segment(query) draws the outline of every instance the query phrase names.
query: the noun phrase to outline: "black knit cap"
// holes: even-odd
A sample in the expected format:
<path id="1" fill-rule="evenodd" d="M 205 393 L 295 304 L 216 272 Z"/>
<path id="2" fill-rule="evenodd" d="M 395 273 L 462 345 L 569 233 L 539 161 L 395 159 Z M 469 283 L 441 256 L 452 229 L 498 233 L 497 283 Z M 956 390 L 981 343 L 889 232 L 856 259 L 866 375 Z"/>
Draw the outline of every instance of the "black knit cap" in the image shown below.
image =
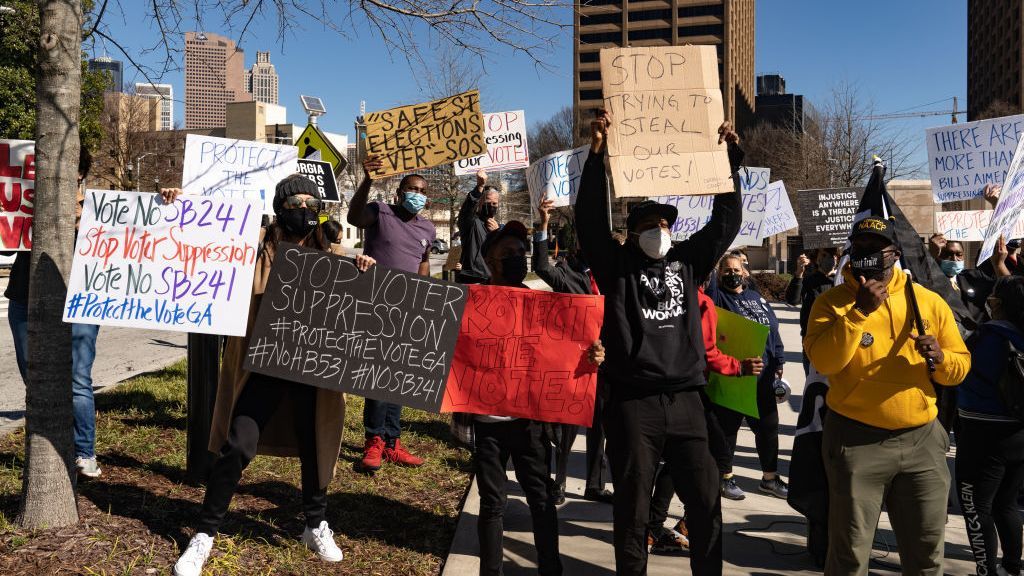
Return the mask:
<path id="1" fill-rule="evenodd" d="M 645 217 L 651 214 L 655 214 L 665 219 L 670 226 L 674 223 L 678 215 L 678 211 L 676 207 L 668 204 L 662 204 L 652 200 L 645 200 L 633 207 L 629 212 L 626 223 L 628 231 L 633 231 L 637 223 Z"/>
<path id="2" fill-rule="evenodd" d="M 280 213 L 286 198 L 300 194 L 306 194 L 317 198 L 321 198 L 317 185 L 311 180 L 300 174 L 293 174 L 283 179 L 276 185 L 275 194 L 273 201 L 273 208 L 275 213 Z"/>

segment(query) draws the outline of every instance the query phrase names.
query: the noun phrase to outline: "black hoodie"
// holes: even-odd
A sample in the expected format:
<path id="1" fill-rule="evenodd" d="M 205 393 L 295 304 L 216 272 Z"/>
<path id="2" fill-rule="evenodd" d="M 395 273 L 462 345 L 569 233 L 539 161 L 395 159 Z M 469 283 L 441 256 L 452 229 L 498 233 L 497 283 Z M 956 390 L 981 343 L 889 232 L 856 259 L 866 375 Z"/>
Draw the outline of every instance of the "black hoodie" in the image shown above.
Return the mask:
<path id="1" fill-rule="evenodd" d="M 742 219 L 742 207 L 738 176 L 734 177 L 735 191 L 715 196 L 711 218 L 704 228 L 671 249 L 664 260 L 651 260 L 631 241 L 622 246 L 611 236 L 603 153 L 591 152 L 584 167 L 575 207 L 577 234 L 582 250 L 605 300 L 605 310 L 601 338 L 606 350 L 606 359 L 601 372 L 609 379 L 612 398 L 625 398 L 675 392 L 704 386 L 705 350 L 702 333 L 696 281 L 706 277 L 737 235 Z M 730 159 L 734 173 L 742 159 L 742 151 L 730 143 Z"/>

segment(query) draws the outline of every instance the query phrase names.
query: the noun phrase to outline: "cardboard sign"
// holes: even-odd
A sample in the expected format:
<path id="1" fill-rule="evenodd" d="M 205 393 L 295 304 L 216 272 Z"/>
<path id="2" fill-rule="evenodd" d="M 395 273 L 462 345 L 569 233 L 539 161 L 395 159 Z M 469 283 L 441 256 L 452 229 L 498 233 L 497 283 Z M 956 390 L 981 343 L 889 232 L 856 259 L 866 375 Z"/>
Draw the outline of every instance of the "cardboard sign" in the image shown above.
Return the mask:
<path id="1" fill-rule="evenodd" d="M 727 355 L 740 359 L 762 357 L 770 331 L 769 327 L 747 319 L 742 316 L 716 306 L 718 321 L 716 328 L 718 348 Z M 757 406 L 757 376 L 729 377 L 710 371 L 708 385 L 706 389 L 708 396 L 714 403 L 751 417 L 758 418 L 759 414 Z"/>
<path id="2" fill-rule="evenodd" d="M 608 134 L 608 155 L 616 197 L 642 197 L 720 193 L 733 190 L 726 144 L 718 142 L 718 129 L 724 119 L 716 47 L 708 45 L 602 49 L 600 53 L 602 84 L 605 107 L 611 113 L 612 121 Z"/>
<path id="3" fill-rule="evenodd" d="M 24 140 L 0 140 L 0 245 L 0 250 L 9 251 L 29 251 L 32 246 L 31 239 L 34 203 L 35 164 L 34 141 Z"/>
<path id="4" fill-rule="evenodd" d="M 171 204 L 163 204 L 161 196 L 151 193 L 102 190 L 87 190 L 68 287 L 63 319 L 67 322 L 240 336 L 245 334 L 251 295 L 261 216 L 260 206 L 241 199 L 201 197 L 182 197 Z"/>
<path id="5" fill-rule="evenodd" d="M 553 207 L 574 206 L 584 165 L 589 155 L 590 145 L 585 145 L 574 149 L 556 152 L 543 157 L 529 166 L 526 171 L 526 177 L 531 199 L 531 205 L 535 207 L 545 200 L 554 200 Z"/>
<path id="6" fill-rule="evenodd" d="M 994 210 L 975 210 L 971 211 L 935 212 L 935 232 L 945 235 L 946 240 L 965 241 L 983 241 L 985 232 L 993 216 Z M 1018 219 L 1010 235 L 1006 237 L 1007 241 L 1011 239 L 1024 238 L 1024 219 Z"/>
<path id="7" fill-rule="evenodd" d="M 361 274 L 352 259 L 282 242 L 278 248 L 250 340 L 244 369 L 298 382 L 435 412 L 440 408 L 466 298 L 465 286 L 376 266 Z"/>
<path id="8" fill-rule="evenodd" d="M 332 202 L 339 202 L 340 198 L 337 183 L 330 163 L 325 161 L 302 159 L 298 159 L 297 164 L 298 172 L 316 184 L 320 195 L 324 200 Z"/>
<path id="9" fill-rule="evenodd" d="M 495 171 L 521 169 L 529 166 L 529 154 L 524 110 L 484 114 L 486 154 L 456 161 L 454 168 L 456 175 L 471 175 L 482 169 L 489 172 Z"/>
<path id="10" fill-rule="evenodd" d="M 862 188 L 801 190 L 797 192 L 800 229 L 804 249 L 839 247 L 844 246 L 851 230 L 863 191 Z"/>
<path id="11" fill-rule="evenodd" d="M 264 213 L 273 214 L 272 204 L 276 185 L 281 180 L 297 171 L 297 150 L 295 146 L 264 143 L 187 134 L 182 179 L 183 194 L 208 196 L 220 198 L 238 198 L 260 203 Z"/>
<path id="12" fill-rule="evenodd" d="M 323 161 L 330 163 L 334 174 L 341 174 L 347 166 L 347 160 L 321 131 L 316 125 L 308 124 L 295 143 L 299 159 Z"/>
<path id="13" fill-rule="evenodd" d="M 365 114 L 366 131 L 365 142 L 368 155 L 381 155 L 385 167 L 375 176 L 385 177 L 454 162 L 461 159 L 476 157 L 486 152 L 483 120 L 480 110 L 478 90 L 473 90 L 434 101 Z"/>
<path id="14" fill-rule="evenodd" d="M 766 202 L 760 235 L 762 239 L 794 229 L 798 226 L 798 221 L 795 215 L 785 186 L 782 180 L 770 184 L 768 188 L 764 193 Z"/>
<path id="15" fill-rule="evenodd" d="M 1024 147 L 1024 139 L 1020 139 L 1006 174 L 1006 180 L 1001 191 L 999 200 L 994 210 L 985 233 L 984 242 L 977 262 L 983 262 L 991 256 L 1000 235 L 1008 241 L 1012 238 L 1013 229 L 1020 218 L 1024 203 Z"/>
<path id="16" fill-rule="evenodd" d="M 935 202 L 944 203 L 981 197 L 986 184 L 1003 184 L 1024 126 L 1024 114 L 950 125 L 925 130 L 929 161 L 929 169 Z"/>
<path id="17" fill-rule="evenodd" d="M 588 349 L 599 336 L 603 315 L 603 296 L 561 294 L 543 291 L 472 284 L 455 353 L 454 365 L 449 378 L 442 410 L 491 415 L 523 417 L 541 421 L 591 426 L 596 389 L 596 367 L 588 360 Z"/>
<path id="18" fill-rule="evenodd" d="M 739 170 L 743 199 L 743 224 L 733 246 L 760 245 L 758 232 L 763 216 L 764 200 L 756 201 L 751 196 L 764 191 L 768 187 L 770 178 L 770 168 L 754 167 L 744 167 Z M 714 196 L 670 196 L 650 199 L 675 206 L 679 214 L 671 229 L 673 240 L 683 241 L 705 226 L 710 219 L 714 200 Z"/>

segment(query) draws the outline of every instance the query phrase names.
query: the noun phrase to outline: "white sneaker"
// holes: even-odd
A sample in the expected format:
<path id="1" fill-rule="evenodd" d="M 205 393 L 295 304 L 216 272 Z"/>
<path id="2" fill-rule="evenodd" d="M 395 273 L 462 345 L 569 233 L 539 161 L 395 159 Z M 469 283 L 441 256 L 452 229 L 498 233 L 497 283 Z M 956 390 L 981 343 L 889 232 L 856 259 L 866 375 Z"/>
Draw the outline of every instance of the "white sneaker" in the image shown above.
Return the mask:
<path id="1" fill-rule="evenodd" d="M 173 576 L 200 576 L 203 567 L 211 552 L 214 539 L 212 536 L 200 532 L 195 534 L 190 541 L 188 546 L 176 563 L 173 570 Z"/>
<path id="2" fill-rule="evenodd" d="M 322 521 L 317 529 L 312 529 L 307 526 L 304 531 L 302 538 L 302 542 L 311 550 L 317 553 L 321 560 L 328 562 L 340 562 L 343 558 L 343 554 L 334 541 L 333 534 L 326 521 Z"/>
<path id="3" fill-rule="evenodd" d="M 76 466 L 80 474 L 92 478 L 98 478 L 101 474 L 101 470 L 98 464 L 95 456 L 88 458 L 76 457 Z"/>

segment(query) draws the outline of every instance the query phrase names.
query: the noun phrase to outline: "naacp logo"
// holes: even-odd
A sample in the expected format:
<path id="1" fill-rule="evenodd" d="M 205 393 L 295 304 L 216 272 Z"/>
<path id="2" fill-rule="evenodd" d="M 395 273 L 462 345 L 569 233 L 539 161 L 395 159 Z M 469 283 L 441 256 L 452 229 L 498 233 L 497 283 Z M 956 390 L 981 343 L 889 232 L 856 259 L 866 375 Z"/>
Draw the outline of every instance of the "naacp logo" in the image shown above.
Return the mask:
<path id="1" fill-rule="evenodd" d="M 862 335 L 860 343 L 861 346 L 866 348 L 872 345 L 874 341 L 873 335 L 865 331 Z"/>
<path id="2" fill-rule="evenodd" d="M 870 229 L 880 231 L 885 231 L 887 228 L 885 223 L 878 220 L 868 219 L 860 222 L 858 226 L 858 230 L 863 230 Z"/>

